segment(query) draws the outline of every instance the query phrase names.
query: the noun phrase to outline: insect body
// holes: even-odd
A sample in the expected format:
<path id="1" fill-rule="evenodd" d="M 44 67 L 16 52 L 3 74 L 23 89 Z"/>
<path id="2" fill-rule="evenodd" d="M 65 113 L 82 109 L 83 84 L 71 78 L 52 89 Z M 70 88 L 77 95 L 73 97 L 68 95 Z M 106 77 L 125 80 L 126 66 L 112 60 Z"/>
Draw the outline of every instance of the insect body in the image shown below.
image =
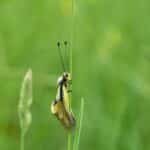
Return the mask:
<path id="1" fill-rule="evenodd" d="M 52 102 L 51 106 L 51 110 L 52 114 L 54 114 L 57 118 L 62 123 L 65 128 L 70 129 L 74 127 L 75 125 L 75 119 L 71 109 L 70 106 L 69 93 L 70 91 L 71 77 L 70 73 L 66 72 L 65 72 L 58 78 L 57 85 L 57 92 L 56 99 Z"/>

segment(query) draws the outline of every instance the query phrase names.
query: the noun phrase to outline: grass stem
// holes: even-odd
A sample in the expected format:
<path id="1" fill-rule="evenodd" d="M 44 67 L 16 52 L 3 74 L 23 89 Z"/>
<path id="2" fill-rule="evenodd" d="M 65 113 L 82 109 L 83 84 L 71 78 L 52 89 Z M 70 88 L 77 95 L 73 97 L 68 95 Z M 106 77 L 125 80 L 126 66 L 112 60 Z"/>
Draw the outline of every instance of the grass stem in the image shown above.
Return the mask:
<path id="1" fill-rule="evenodd" d="M 24 133 L 21 132 L 21 134 L 20 139 L 21 137 L 20 142 L 20 150 L 24 150 L 24 145 L 25 137 Z"/>
<path id="2" fill-rule="evenodd" d="M 81 104 L 79 118 L 79 126 L 77 127 L 74 141 L 73 146 L 73 150 L 78 150 L 79 148 L 80 137 L 82 128 L 83 117 L 84 111 L 84 98 L 81 99 Z"/>
<path id="3" fill-rule="evenodd" d="M 71 140 L 72 138 L 71 132 L 69 132 L 68 135 L 68 146 L 67 150 L 71 150 L 71 146 L 72 144 Z"/>

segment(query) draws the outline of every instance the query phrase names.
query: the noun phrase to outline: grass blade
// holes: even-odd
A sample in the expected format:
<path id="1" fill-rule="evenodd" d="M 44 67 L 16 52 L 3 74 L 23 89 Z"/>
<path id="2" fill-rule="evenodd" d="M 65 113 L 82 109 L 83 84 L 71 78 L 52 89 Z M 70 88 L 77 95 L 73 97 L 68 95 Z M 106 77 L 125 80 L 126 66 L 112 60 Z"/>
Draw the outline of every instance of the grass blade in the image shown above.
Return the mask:
<path id="1" fill-rule="evenodd" d="M 77 129 L 76 130 L 75 138 L 74 141 L 73 150 L 78 150 L 79 149 L 80 137 L 82 128 L 82 124 L 84 111 L 84 98 L 82 98 L 81 101 L 80 113 L 79 118 L 79 125 Z"/>

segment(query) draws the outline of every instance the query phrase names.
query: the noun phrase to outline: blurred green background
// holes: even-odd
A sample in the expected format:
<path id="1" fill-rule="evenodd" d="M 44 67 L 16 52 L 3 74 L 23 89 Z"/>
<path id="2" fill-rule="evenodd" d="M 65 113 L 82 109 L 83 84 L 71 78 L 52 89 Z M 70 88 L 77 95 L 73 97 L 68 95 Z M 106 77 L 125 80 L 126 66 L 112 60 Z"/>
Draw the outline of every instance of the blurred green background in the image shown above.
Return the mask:
<path id="1" fill-rule="evenodd" d="M 80 150 L 150 150 L 150 52 L 150 1 L 146 0 L 128 0 L 124 1 L 118 0 L 76 0 L 75 11 L 74 24 L 72 29 L 72 15 L 71 0 L 1 0 L 0 3 L 0 150 L 19 150 L 19 139 L 20 133 L 17 109 L 21 84 L 24 75 L 28 68 L 33 68 L 33 80 L 34 96 L 32 108 L 32 113 L 33 117 L 32 124 L 26 137 L 25 146 L 25 150 L 66 150 L 67 140 L 66 132 L 57 120 L 50 112 L 50 103 L 55 98 L 56 90 L 56 81 L 61 72 L 60 62 L 56 46 L 57 41 L 70 40 L 73 32 L 73 39 L 71 47 L 73 51 L 73 96 L 72 107 L 77 116 L 79 112 L 81 97 L 85 97 L 85 108 L 83 124 L 80 143 Z"/>

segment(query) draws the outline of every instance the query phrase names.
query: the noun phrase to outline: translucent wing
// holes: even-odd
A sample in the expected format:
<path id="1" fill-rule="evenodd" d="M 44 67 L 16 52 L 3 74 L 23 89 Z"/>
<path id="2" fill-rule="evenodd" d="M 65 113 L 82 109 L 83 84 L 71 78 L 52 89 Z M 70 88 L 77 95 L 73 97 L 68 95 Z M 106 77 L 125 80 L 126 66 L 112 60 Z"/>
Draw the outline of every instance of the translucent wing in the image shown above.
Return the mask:
<path id="1" fill-rule="evenodd" d="M 56 116 L 59 121 L 60 119 L 60 121 L 65 128 L 70 129 L 73 127 L 74 127 L 75 123 L 75 120 L 72 114 L 72 113 L 67 112 L 64 105 L 63 101 L 54 101 L 51 106 L 51 112 Z"/>
<path id="2" fill-rule="evenodd" d="M 64 86 L 63 87 L 63 92 L 64 96 L 63 94 L 63 100 L 66 111 L 69 112 L 70 102 L 68 93 L 68 89 Z"/>

